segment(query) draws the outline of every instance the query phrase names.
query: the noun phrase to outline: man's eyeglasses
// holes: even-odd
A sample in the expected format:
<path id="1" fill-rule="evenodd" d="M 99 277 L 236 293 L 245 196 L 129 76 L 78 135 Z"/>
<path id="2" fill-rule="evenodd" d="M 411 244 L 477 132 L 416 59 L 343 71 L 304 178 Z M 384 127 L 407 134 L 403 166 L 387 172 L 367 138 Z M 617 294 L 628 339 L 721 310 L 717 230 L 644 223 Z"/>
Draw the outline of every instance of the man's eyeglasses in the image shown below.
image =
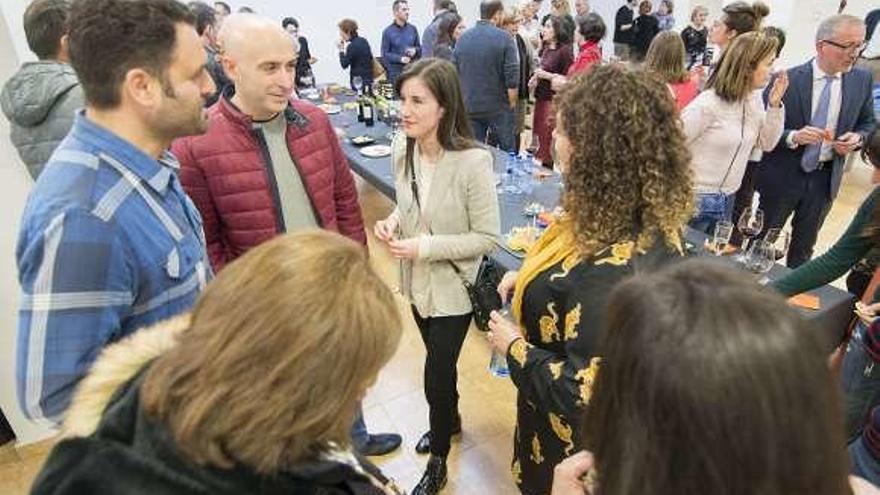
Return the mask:
<path id="1" fill-rule="evenodd" d="M 867 42 L 863 42 L 856 44 L 843 44 L 830 40 L 823 40 L 821 41 L 835 47 L 848 53 L 855 53 L 860 54 L 864 51 L 867 46 Z"/>

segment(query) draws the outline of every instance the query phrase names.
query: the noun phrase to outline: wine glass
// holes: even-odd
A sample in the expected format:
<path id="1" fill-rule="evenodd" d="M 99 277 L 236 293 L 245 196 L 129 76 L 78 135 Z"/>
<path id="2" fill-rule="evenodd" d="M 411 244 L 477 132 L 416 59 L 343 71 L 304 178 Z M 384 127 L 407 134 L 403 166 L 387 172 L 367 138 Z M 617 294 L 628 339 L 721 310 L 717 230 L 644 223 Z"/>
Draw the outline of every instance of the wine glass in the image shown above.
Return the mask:
<path id="1" fill-rule="evenodd" d="M 720 256 L 724 253 L 732 235 L 734 227 L 732 221 L 723 220 L 716 223 L 711 242 L 709 247 L 710 251 L 714 252 L 716 256 Z"/>
<path id="2" fill-rule="evenodd" d="M 398 133 L 401 120 L 400 115 L 400 102 L 397 100 L 388 100 L 387 122 L 391 129 L 391 130 L 387 136 L 392 142 Z"/>
<path id="3" fill-rule="evenodd" d="M 790 232 L 781 228 L 770 228 L 764 238 L 764 239 L 774 246 L 774 257 L 775 261 L 779 261 L 786 256 L 790 244 L 791 236 Z"/>
<path id="4" fill-rule="evenodd" d="M 306 75 L 301 76 L 300 81 L 308 88 L 312 88 L 314 83 L 314 78 L 313 76 L 309 74 L 304 74 Z"/>
<path id="5" fill-rule="evenodd" d="M 758 235 L 762 230 L 764 226 L 764 212 L 759 208 L 747 207 L 742 213 L 737 223 L 738 230 L 742 233 L 744 240 L 741 254 L 737 257 L 737 261 L 744 263 L 751 239 Z"/>
<path id="6" fill-rule="evenodd" d="M 746 269 L 755 274 L 763 275 L 770 271 L 774 265 L 776 260 L 776 250 L 774 244 L 764 239 L 752 241 L 746 257 L 745 265 Z M 758 281 L 762 285 L 766 284 L 770 280 L 764 276 Z"/>
<path id="7" fill-rule="evenodd" d="M 358 95 L 361 95 L 362 90 L 363 86 L 363 78 L 360 76 L 354 76 L 352 79 L 352 84 L 355 90 L 357 91 Z"/>

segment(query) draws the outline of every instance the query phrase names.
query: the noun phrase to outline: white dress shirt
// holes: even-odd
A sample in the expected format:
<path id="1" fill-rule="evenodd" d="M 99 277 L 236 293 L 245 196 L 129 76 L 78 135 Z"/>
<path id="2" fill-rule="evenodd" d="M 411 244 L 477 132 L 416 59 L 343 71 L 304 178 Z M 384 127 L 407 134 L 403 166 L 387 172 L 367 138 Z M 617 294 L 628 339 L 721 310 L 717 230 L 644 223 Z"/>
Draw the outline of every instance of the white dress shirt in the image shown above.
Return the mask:
<path id="1" fill-rule="evenodd" d="M 826 122 L 826 129 L 831 129 L 834 139 L 837 139 L 836 131 L 841 109 L 842 87 L 842 78 L 840 73 L 832 75 L 836 78 L 831 82 L 830 98 L 827 121 Z M 824 89 L 826 73 L 820 69 L 815 58 L 812 62 L 813 74 L 812 99 L 812 110 L 811 121 L 817 109 L 822 91 Z M 819 161 L 824 162 L 834 159 L 833 143 L 827 140 L 823 142 L 820 154 Z M 796 149 L 799 145 L 794 142 L 794 131 L 788 135 L 787 143 L 791 149 Z"/>

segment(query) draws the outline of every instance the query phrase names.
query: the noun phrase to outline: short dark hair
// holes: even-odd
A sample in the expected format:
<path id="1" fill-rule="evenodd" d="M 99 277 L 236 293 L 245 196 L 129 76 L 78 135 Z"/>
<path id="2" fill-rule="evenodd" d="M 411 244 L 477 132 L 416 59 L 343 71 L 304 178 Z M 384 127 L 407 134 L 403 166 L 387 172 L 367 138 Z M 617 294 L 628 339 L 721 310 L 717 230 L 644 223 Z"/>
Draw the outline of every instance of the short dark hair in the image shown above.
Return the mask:
<path id="1" fill-rule="evenodd" d="M 208 27 L 214 26 L 216 22 L 216 14 L 213 8 L 204 2 L 198 1 L 193 1 L 188 5 L 195 18 L 195 25 L 196 31 L 199 36 L 202 36 Z"/>
<path id="2" fill-rule="evenodd" d="M 393 12 L 397 11 L 400 4 L 408 4 L 408 0 L 395 0 L 393 3 L 392 8 Z"/>
<path id="3" fill-rule="evenodd" d="M 849 494 L 840 389 L 826 365 L 828 350 L 815 330 L 777 293 L 758 286 L 746 273 L 713 261 L 696 259 L 682 262 L 655 273 L 631 277 L 612 292 L 607 309 L 606 323 L 598 343 L 603 355 L 583 424 L 588 450 L 593 451 L 603 493 L 626 495 L 653 493 L 699 494 L 706 493 L 792 493 Z M 791 411 L 809 411 L 809 420 L 793 420 Z"/>
<path id="4" fill-rule="evenodd" d="M 282 27 L 286 30 L 287 26 L 292 25 L 296 28 L 299 29 L 299 25 L 298 21 L 294 18 L 290 17 L 287 17 L 282 20 Z"/>
<path id="5" fill-rule="evenodd" d="M 346 18 L 338 23 L 339 29 L 347 34 L 352 38 L 358 37 L 358 25 L 356 21 L 352 19 Z"/>
<path id="6" fill-rule="evenodd" d="M 35 0 L 26 9 L 23 18 L 23 24 L 28 45 L 32 52 L 41 60 L 53 58 L 57 56 L 60 48 L 61 38 L 68 33 L 68 18 L 71 6 L 69 0 Z"/>
<path id="7" fill-rule="evenodd" d="M 74 68 L 82 85 L 87 103 L 98 108 L 116 108 L 120 102 L 120 87 L 128 71 L 135 68 L 142 68 L 157 77 L 164 78 L 176 44 L 176 24 L 184 23 L 194 27 L 195 17 L 185 5 L 175 0 L 75 0 L 72 4 L 69 22 L 69 40 L 71 64 Z"/>
<path id="8" fill-rule="evenodd" d="M 225 2 L 221 1 L 213 2 L 215 7 L 219 6 L 222 7 L 227 15 L 231 14 L 231 9 L 230 5 Z"/>
<path id="9" fill-rule="evenodd" d="M 606 26 L 601 16 L 592 12 L 585 15 L 579 16 L 575 19 L 578 26 L 578 30 L 582 38 L 586 41 L 592 41 L 597 42 L 603 39 L 606 34 Z"/>
<path id="10" fill-rule="evenodd" d="M 503 11 L 504 5 L 501 0 L 483 0 L 480 4 L 480 12 L 481 20 L 489 20 L 493 18 L 499 11 Z"/>

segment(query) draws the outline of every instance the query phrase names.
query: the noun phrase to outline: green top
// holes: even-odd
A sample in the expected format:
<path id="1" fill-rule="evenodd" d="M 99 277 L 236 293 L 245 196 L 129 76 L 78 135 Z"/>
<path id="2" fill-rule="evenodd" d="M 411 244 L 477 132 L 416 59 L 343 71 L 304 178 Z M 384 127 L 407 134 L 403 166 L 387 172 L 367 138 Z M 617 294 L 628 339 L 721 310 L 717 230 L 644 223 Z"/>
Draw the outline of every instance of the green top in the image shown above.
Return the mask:
<path id="1" fill-rule="evenodd" d="M 873 246 L 872 238 L 864 236 L 864 231 L 867 225 L 871 222 L 876 203 L 880 197 L 880 187 L 876 187 L 863 202 L 849 226 L 842 236 L 825 254 L 806 263 L 775 282 L 773 286 L 785 295 L 790 296 L 814 289 L 831 282 L 843 275 L 865 257 Z M 880 295 L 879 290 L 875 296 L 875 303 Z"/>

